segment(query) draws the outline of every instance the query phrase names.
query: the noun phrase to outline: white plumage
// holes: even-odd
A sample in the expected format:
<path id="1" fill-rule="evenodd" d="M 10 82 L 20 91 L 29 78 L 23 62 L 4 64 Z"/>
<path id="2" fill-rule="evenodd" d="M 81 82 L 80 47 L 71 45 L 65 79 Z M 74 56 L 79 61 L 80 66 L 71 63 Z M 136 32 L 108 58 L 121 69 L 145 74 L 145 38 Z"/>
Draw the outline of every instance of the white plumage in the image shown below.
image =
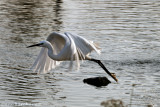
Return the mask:
<path id="1" fill-rule="evenodd" d="M 62 34 L 54 32 L 48 36 L 47 40 L 46 40 L 34 45 L 28 46 L 29 47 L 39 46 L 42 47 L 42 48 L 37 58 L 32 67 L 33 71 L 39 73 L 44 72 L 42 73 L 46 73 L 60 64 L 61 61 L 70 61 L 70 68 L 72 68 L 73 62 L 75 60 L 77 64 L 77 68 L 81 67 L 80 66 L 79 60 L 87 60 L 95 62 L 99 64 L 105 71 L 109 75 L 117 82 L 118 81 L 114 74 L 109 72 L 100 60 L 94 59 L 89 57 L 89 53 L 94 50 L 95 51 L 99 54 L 100 54 L 100 51 L 97 45 L 94 43 L 90 41 L 89 41 L 82 37 L 75 34 L 72 34 L 67 32 L 63 34 Z"/>
<path id="2" fill-rule="evenodd" d="M 38 44 L 29 46 L 29 47 L 38 46 L 42 47 L 42 48 L 37 58 L 32 67 L 33 71 L 39 73 L 44 72 L 42 73 L 46 73 L 57 66 L 58 65 L 59 65 L 61 61 L 71 61 L 70 63 L 70 67 L 72 67 L 72 64 L 74 60 L 76 60 L 77 66 L 78 69 L 80 67 L 79 60 L 86 60 L 90 59 L 88 55 L 89 55 L 90 52 L 94 50 L 99 54 L 100 54 L 100 51 L 96 44 L 92 43 L 94 42 L 89 41 L 82 37 L 75 34 L 73 34 L 66 32 L 63 34 L 58 33 L 54 32 L 48 36 L 48 37 L 46 41 L 42 41 Z"/>

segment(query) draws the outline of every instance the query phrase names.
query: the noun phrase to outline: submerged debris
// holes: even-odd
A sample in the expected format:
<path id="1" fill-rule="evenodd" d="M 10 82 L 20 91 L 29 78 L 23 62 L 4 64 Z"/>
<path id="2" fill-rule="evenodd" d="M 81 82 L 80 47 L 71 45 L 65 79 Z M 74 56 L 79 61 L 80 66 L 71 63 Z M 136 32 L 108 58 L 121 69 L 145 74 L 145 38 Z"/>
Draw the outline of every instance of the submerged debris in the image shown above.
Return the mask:
<path id="1" fill-rule="evenodd" d="M 93 85 L 97 87 L 106 86 L 110 83 L 112 83 L 105 77 L 96 77 L 92 78 L 88 78 L 83 80 L 83 82 L 89 84 L 89 85 Z"/>
<path id="2" fill-rule="evenodd" d="M 126 106 L 125 106 L 122 100 L 118 100 L 112 99 L 111 100 L 103 101 L 101 104 L 102 106 L 107 107 L 128 107 Z"/>

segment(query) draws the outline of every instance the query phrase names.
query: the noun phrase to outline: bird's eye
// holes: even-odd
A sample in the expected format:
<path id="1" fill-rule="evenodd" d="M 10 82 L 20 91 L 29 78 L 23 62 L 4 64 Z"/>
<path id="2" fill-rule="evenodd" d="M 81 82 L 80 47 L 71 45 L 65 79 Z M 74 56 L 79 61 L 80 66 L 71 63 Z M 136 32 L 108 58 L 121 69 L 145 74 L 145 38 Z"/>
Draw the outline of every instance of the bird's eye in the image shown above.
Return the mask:
<path id="1" fill-rule="evenodd" d="M 40 45 L 43 45 L 45 43 L 40 43 Z"/>

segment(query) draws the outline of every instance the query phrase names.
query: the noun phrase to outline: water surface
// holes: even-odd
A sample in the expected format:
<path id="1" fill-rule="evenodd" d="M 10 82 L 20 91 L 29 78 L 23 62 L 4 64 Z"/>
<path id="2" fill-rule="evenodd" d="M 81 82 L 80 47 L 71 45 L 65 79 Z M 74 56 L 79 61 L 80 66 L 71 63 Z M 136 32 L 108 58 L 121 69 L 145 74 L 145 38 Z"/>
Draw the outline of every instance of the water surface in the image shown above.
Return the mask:
<path id="1" fill-rule="evenodd" d="M 55 106 L 78 107 L 98 107 L 102 101 L 113 99 L 120 99 L 127 105 L 131 104 L 132 107 L 145 107 L 149 104 L 152 104 L 158 107 L 160 98 L 160 66 L 159 54 L 160 46 L 160 36 L 159 38 L 160 30 L 160 1 L 156 0 L 155 1 L 145 0 L 131 0 L 133 1 L 125 0 L 75 0 L 46 0 L 45 2 L 42 0 L 0 0 L 0 33 L 1 31 L 0 40 L 0 86 L 0 105 L 4 107 L 13 106 L 42 106 L 40 107 L 48 106 L 52 107 Z M 93 62 L 84 61 L 81 65 L 80 71 L 74 71 L 66 72 L 67 68 L 67 63 L 63 63 L 57 68 L 51 71 L 50 73 L 38 75 L 29 70 L 41 48 L 36 48 L 28 49 L 26 46 L 36 43 L 46 38 L 52 31 L 60 32 L 64 32 L 66 31 L 76 33 L 88 39 L 99 43 L 102 49 L 102 55 L 97 57 L 96 53 L 91 54 L 91 56 L 102 60 L 102 61 L 110 71 L 116 73 L 119 83 L 115 83 L 111 78 L 108 78 L 113 82 L 105 87 L 99 88 L 92 86 L 83 83 L 83 79 L 92 77 L 103 76 L 108 76 L 98 65 Z"/>

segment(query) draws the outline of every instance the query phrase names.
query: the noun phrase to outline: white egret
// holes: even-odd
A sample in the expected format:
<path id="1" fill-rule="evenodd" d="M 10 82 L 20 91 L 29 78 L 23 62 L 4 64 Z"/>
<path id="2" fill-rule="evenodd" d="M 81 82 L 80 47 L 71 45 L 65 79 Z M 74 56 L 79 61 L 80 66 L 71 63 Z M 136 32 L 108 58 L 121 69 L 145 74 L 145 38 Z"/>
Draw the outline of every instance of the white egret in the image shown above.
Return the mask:
<path id="1" fill-rule="evenodd" d="M 118 81 L 114 75 L 107 70 L 100 60 L 94 59 L 90 57 L 89 56 L 89 55 L 93 50 L 100 54 L 100 51 L 97 45 L 94 43 L 80 36 L 66 32 L 63 34 L 62 34 L 54 32 L 48 36 L 47 40 L 46 40 L 34 45 L 28 46 L 28 48 L 31 47 L 37 46 L 42 47 L 42 48 L 35 62 L 32 67 L 34 70 L 34 72 L 39 72 L 37 73 L 43 72 L 45 73 L 49 71 L 53 68 L 60 64 L 61 61 L 71 61 L 70 63 L 70 67 L 72 67 L 73 60 L 77 62 L 77 66 L 79 69 L 80 63 L 79 65 L 79 60 L 87 60 L 95 62 L 99 64 L 115 81 Z"/>

